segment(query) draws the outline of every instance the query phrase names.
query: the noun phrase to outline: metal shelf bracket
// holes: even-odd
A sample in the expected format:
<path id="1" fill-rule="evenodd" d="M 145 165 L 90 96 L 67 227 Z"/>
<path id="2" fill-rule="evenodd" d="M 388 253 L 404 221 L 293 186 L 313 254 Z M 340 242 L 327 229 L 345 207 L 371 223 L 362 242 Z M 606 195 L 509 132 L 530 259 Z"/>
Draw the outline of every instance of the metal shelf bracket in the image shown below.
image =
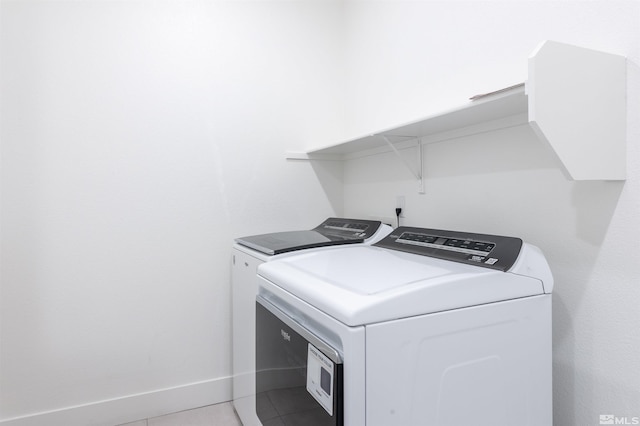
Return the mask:
<path id="1" fill-rule="evenodd" d="M 379 136 L 383 139 L 401 161 L 407 168 L 418 182 L 418 191 L 421 195 L 425 193 L 424 182 L 424 167 L 423 146 L 421 138 L 416 138 L 417 146 L 416 144 L 417 163 L 416 165 L 410 164 L 400 153 L 393 143 L 389 140 L 387 136 L 380 134 Z"/>

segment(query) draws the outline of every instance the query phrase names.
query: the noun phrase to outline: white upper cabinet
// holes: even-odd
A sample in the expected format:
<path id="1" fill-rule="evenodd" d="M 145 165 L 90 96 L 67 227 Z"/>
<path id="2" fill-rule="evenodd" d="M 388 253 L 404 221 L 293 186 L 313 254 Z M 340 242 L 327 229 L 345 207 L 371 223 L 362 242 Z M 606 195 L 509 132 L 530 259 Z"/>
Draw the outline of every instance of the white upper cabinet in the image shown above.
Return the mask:
<path id="1" fill-rule="evenodd" d="M 540 139 L 549 143 L 570 177 L 575 180 L 624 180 L 626 176 L 626 58 L 610 54 L 554 42 L 546 41 L 530 56 L 527 82 L 529 123 Z"/>

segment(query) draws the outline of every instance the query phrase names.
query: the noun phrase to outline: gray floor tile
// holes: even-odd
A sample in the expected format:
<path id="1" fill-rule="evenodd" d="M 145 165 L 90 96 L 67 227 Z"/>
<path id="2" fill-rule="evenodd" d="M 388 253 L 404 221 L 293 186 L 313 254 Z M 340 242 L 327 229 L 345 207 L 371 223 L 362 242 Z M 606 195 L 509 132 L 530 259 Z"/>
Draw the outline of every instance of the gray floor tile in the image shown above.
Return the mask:
<path id="1" fill-rule="evenodd" d="M 231 403 L 229 402 L 200 408 L 148 419 L 148 426 L 242 426 L 242 425 L 235 412 Z"/>
<path id="2" fill-rule="evenodd" d="M 142 420 L 128 423 L 120 425 L 118 426 L 148 426 L 146 418 L 145 420 Z"/>

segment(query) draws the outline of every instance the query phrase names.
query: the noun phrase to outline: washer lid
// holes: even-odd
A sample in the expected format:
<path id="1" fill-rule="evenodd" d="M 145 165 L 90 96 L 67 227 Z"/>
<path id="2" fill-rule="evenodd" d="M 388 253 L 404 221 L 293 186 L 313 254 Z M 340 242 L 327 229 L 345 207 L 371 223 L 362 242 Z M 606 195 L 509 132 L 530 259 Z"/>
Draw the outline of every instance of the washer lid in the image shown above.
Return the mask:
<path id="1" fill-rule="evenodd" d="M 302 253 L 261 265 L 257 271 L 260 276 L 276 286 L 285 290 L 347 325 L 354 326 L 500 301 L 536 295 L 544 293 L 542 281 L 536 278 L 507 272 L 372 246 L 350 246 L 315 252 Z M 262 287 L 268 290 L 269 284 L 261 283 Z"/>
<path id="2" fill-rule="evenodd" d="M 284 262 L 284 267 L 305 275 L 332 287 L 344 289 L 360 295 L 371 295 L 414 283 L 462 272 L 478 272 L 457 264 L 448 264 L 444 262 L 425 262 L 423 258 L 381 249 L 353 250 L 345 250 L 334 249 L 323 252 L 321 256 L 310 253 L 305 255 L 297 255 Z M 279 282 L 286 286 L 294 275 L 281 277 Z"/>
<path id="3" fill-rule="evenodd" d="M 237 238 L 235 242 L 268 255 L 274 255 L 287 252 L 319 247 L 347 244 L 361 243 L 375 234 L 381 225 L 381 221 L 374 221 L 354 219 L 334 218 L 329 218 L 312 230 L 282 232 L 265 234 Z"/>

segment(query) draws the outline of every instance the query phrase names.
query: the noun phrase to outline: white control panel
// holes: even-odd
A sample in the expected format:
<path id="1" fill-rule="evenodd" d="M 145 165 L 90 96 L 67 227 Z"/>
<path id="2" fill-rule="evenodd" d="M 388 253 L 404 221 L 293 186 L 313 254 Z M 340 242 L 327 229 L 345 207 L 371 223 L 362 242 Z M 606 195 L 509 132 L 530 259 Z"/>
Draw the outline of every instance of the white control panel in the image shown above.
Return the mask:
<path id="1" fill-rule="evenodd" d="M 332 394 L 334 377 L 334 363 L 314 346 L 309 343 L 308 346 L 307 371 L 307 390 L 330 415 L 333 416 L 333 398 Z"/>

